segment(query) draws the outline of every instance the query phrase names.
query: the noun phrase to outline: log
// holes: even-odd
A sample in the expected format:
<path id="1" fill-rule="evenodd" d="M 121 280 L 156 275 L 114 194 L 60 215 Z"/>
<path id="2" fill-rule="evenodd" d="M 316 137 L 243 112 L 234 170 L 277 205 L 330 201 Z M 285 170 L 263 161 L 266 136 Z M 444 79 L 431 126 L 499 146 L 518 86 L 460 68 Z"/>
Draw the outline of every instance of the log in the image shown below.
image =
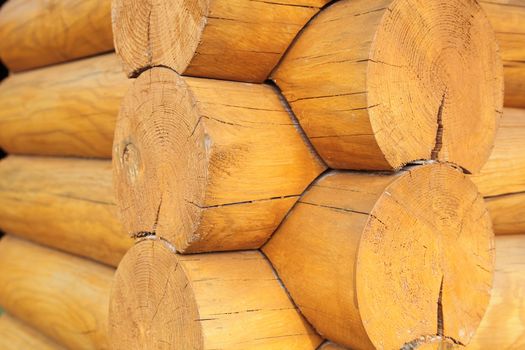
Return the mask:
<path id="1" fill-rule="evenodd" d="M 10 71 L 16 72 L 73 60 L 113 50 L 113 41 L 111 29 L 110 0 L 52 0 L 44 1 L 22 0 L 10 0 L 1 7 L 0 15 L 0 57 Z"/>
<path id="2" fill-rule="evenodd" d="M 496 37 L 499 44 L 504 66 L 505 86 L 505 105 L 511 107 L 525 107 L 525 25 L 525 0 L 481 0 L 480 3 L 487 14 L 496 33 Z"/>
<path id="3" fill-rule="evenodd" d="M 320 346 L 318 350 L 347 350 L 347 349 L 342 347 L 337 344 L 327 341 Z"/>
<path id="4" fill-rule="evenodd" d="M 525 110 L 521 109 L 517 109 L 505 108 L 501 123 L 497 133 L 493 150 L 488 161 L 482 169 L 480 173 L 472 176 L 472 179 L 477 186 L 480 192 L 486 197 L 525 191 Z"/>
<path id="5" fill-rule="evenodd" d="M 170 69 L 156 67 L 141 74 L 124 98 L 117 122 L 114 144 L 113 167 L 118 206 L 125 229 L 132 236 L 158 235 L 174 244 L 179 252 L 199 252 L 258 248 L 266 241 L 304 190 L 326 168 L 297 129 L 297 125 L 281 102 L 278 95 L 270 86 L 194 78 L 182 78 Z"/>
<path id="6" fill-rule="evenodd" d="M 525 234 L 513 236 L 497 236 L 496 241 L 496 263 L 494 285 L 488 309 L 472 342 L 468 349 L 473 350 L 495 349 L 502 350 L 521 349 L 525 348 L 525 323 L 524 319 L 525 311 Z"/>
<path id="7" fill-rule="evenodd" d="M 59 343 L 70 349 L 94 349 L 101 350 L 108 349 L 107 330 L 108 303 L 114 270 L 101 264 L 18 239 L 7 235 L 0 242 L 0 303 L 7 312 Z"/>
<path id="8" fill-rule="evenodd" d="M 0 162 L 0 230 L 49 246 L 116 266 L 133 241 L 124 232 L 118 220 L 112 185 L 110 161 L 9 156 Z"/>
<path id="9" fill-rule="evenodd" d="M 485 199 L 492 220 L 495 233 L 500 234 L 519 234 L 525 232 L 525 191 L 516 193 L 493 196 Z"/>
<path id="10" fill-rule="evenodd" d="M 322 337 L 352 349 L 413 349 L 425 346 L 429 349 L 440 349 L 468 343 L 480 322 L 488 302 L 492 280 L 494 253 L 491 223 L 482 198 L 469 178 L 459 170 L 440 163 L 410 167 L 397 173 L 331 172 L 318 179 L 301 198 L 263 249 L 301 312 Z"/>
<path id="11" fill-rule="evenodd" d="M 212 349 L 253 349 L 268 350 L 289 349 L 314 350 L 321 342 L 320 338 L 300 315 L 272 270 L 271 266 L 261 253 L 256 251 L 191 255 L 178 255 L 170 244 L 158 238 L 141 240 L 127 253 L 117 270 L 110 300 L 109 317 L 109 337 L 112 349 L 193 349 L 197 350 Z"/>
<path id="12" fill-rule="evenodd" d="M 13 154 L 53 155 L 87 157 L 110 158 L 111 154 L 113 135 L 120 102 L 130 82 L 122 75 L 119 62 L 114 54 L 106 55 L 74 62 L 12 75 L 0 84 L 0 147 Z"/>
<path id="13" fill-rule="evenodd" d="M 169 67 L 184 75 L 250 82 L 264 82 L 297 34 L 328 0 L 297 0 L 290 2 L 277 1 L 225 0 L 184 0 L 178 1 L 164 0 L 158 1 L 146 0 L 115 0 L 112 7 L 113 30 L 115 38 L 115 48 L 123 63 L 124 69 L 129 77 L 136 77 L 143 71 L 154 66 L 164 66 Z"/>
<path id="14" fill-rule="evenodd" d="M 473 173 L 478 172 L 489 156 L 502 108 L 503 73 L 494 34 L 489 22 L 477 2 L 460 0 L 413 1 L 397 0 L 344 0 L 333 3 L 312 20 L 293 44 L 272 76 L 288 101 L 313 145 L 331 168 L 344 169 L 393 170 L 415 160 L 430 159 L 454 163 Z"/>
<path id="15" fill-rule="evenodd" d="M 2 314 L 0 317 L 0 348 L 4 350 L 19 350 L 23 349 L 46 350 L 59 350 L 63 348 L 51 340 L 36 331 L 22 322 L 6 314 Z"/>

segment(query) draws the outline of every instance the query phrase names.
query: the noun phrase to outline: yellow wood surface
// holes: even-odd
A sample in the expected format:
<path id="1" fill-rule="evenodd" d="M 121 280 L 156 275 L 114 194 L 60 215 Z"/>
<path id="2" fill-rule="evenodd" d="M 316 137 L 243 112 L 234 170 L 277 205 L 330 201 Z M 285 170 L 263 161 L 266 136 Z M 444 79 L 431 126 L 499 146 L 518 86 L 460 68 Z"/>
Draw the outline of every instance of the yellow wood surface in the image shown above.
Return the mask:
<path id="1" fill-rule="evenodd" d="M 331 172 L 318 179 L 301 198 L 263 249 L 298 307 L 321 336 L 351 349 L 400 349 L 405 346 L 409 349 L 425 345 L 427 349 L 442 349 L 446 345 L 452 347 L 455 342 L 468 343 L 480 322 L 489 299 L 494 259 L 491 224 L 482 198 L 469 178 L 460 171 L 438 163 L 410 168 L 394 174 L 355 172 Z"/>
<path id="2" fill-rule="evenodd" d="M 141 241 L 128 252 L 117 270 L 111 296 L 109 336 L 113 350 L 173 349 L 276 350 L 314 350 L 321 342 L 320 338 L 300 315 L 280 283 L 266 258 L 258 251 L 188 255 L 177 255 L 165 241 L 151 238 Z"/>
<path id="3" fill-rule="evenodd" d="M 284 57 L 272 76 L 289 102 L 306 133 L 327 164 L 337 169 L 395 169 L 415 160 L 432 159 L 455 163 L 472 172 L 478 172 L 489 156 L 502 108 L 503 73 L 494 34 L 489 22 L 476 1 L 452 0 L 342 0 L 333 3 L 308 24 Z"/>
<path id="4" fill-rule="evenodd" d="M 300 30 L 319 10 L 328 0 L 261 1 L 243 0 L 182 0 L 178 1 L 164 0 L 115 0 L 113 4 L 113 28 L 116 50 L 123 62 L 124 68 L 129 76 L 136 76 L 151 66 L 167 66 L 184 75 L 241 81 L 260 82 L 265 80 Z"/>
<path id="5" fill-rule="evenodd" d="M 258 248 L 266 241 L 305 189 L 326 167 L 301 135 L 296 124 L 273 89 L 266 85 L 183 77 L 166 68 L 153 68 L 141 74 L 123 100 L 115 135 L 113 165 L 118 204 L 126 231 L 131 235 L 136 236 L 153 233 L 172 242 L 179 252 L 199 252 Z"/>
<path id="6" fill-rule="evenodd" d="M 123 231 L 119 222 L 113 193 L 111 173 L 111 162 L 104 160 L 90 160 L 59 158 L 49 158 L 10 156 L 0 161 L 0 228 L 4 231 L 59 249 L 81 255 L 116 266 L 127 249 L 133 242 Z"/>
<path id="7" fill-rule="evenodd" d="M 516 193 L 491 197 L 485 199 L 492 220 L 495 233 L 500 234 L 519 234 L 525 232 L 525 191 Z"/>
<path id="8" fill-rule="evenodd" d="M 109 349 L 107 335 L 107 322 L 110 288 L 114 270 L 103 265 L 9 236 L 0 239 L 0 304 L 8 313 L 25 322 L 30 326 L 70 349 L 95 349 L 100 350 Z"/>
<path id="9" fill-rule="evenodd" d="M 486 12 L 496 33 L 496 37 L 499 44 L 504 66 L 505 82 L 505 105 L 511 107 L 525 107 L 525 0 L 480 0 L 481 5 Z"/>
<path id="10" fill-rule="evenodd" d="M 31 154 L 111 158 L 111 150 L 116 118 L 121 99 L 130 83 L 122 73 L 120 65 L 114 53 L 96 57 L 12 75 L 0 83 L 0 148 L 11 154 Z"/>
<path id="11" fill-rule="evenodd" d="M 16 319 L 11 316 L 4 313 L 0 317 L 0 348 L 3 350 L 58 350 L 65 349 L 25 324 L 19 320 Z"/>
<path id="12" fill-rule="evenodd" d="M 0 58 L 11 71 L 21 71 L 43 66 L 54 64 L 113 50 L 110 10 L 110 0 L 9 0 L 2 7 L 0 11 Z"/>
<path id="13" fill-rule="evenodd" d="M 509 236 L 497 236 L 496 241 L 496 266 L 493 290 L 489 306 L 477 332 L 468 350 L 484 350 L 488 349 L 509 350 L 516 350 L 525 349 L 525 234 Z"/>

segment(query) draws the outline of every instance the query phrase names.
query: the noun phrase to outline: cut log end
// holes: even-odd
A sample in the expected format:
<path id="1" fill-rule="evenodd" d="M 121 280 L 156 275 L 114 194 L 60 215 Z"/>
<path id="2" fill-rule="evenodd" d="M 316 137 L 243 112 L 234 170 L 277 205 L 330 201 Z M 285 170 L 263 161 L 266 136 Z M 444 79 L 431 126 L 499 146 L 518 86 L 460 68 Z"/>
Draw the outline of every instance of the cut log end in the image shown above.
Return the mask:
<path id="1" fill-rule="evenodd" d="M 460 171 L 442 164 L 436 163 L 412 168 L 393 175 L 375 175 L 363 173 L 334 173 L 319 180 L 308 190 L 271 239 L 263 248 L 295 301 L 305 316 L 324 337 L 350 348 L 419 349 L 424 345 L 433 350 L 443 341 L 458 347 L 468 343 L 480 323 L 489 299 L 494 261 L 494 246 L 490 220 L 482 198 L 470 180 Z M 334 291 L 349 291 L 343 296 Z"/>
<path id="2" fill-rule="evenodd" d="M 431 159 L 454 163 L 474 173 L 480 170 L 490 154 L 502 109 L 503 97 L 503 71 L 494 33 L 487 18 L 476 1 L 450 0 L 429 1 L 421 0 L 398 0 L 375 2 L 365 0 L 351 1 L 335 2 L 311 21 L 284 58 L 273 77 L 289 101 L 305 131 L 320 154 L 332 168 L 347 169 L 397 169 L 416 160 Z M 346 31 L 340 32 L 340 23 L 344 20 Z"/>
<path id="3" fill-rule="evenodd" d="M 157 5 L 158 1 L 148 0 L 117 0 L 112 2 L 112 18 L 115 49 L 122 61 L 125 72 L 130 77 L 135 77 L 148 68 L 161 65 L 170 67 L 181 73 L 186 69 L 190 62 L 200 41 L 205 26 L 209 0 L 187 1 L 162 1 L 162 6 Z"/>
<path id="4" fill-rule="evenodd" d="M 199 223 L 204 199 L 204 183 L 206 176 L 207 143 L 205 133 L 200 124 L 193 98 L 183 79 L 169 69 L 159 68 L 146 71 L 137 79 L 133 87 L 123 100 L 116 127 L 113 151 L 113 167 L 118 206 L 127 232 L 132 236 L 138 237 L 155 234 L 168 239 L 180 249 L 184 249 L 194 239 L 192 234 Z"/>

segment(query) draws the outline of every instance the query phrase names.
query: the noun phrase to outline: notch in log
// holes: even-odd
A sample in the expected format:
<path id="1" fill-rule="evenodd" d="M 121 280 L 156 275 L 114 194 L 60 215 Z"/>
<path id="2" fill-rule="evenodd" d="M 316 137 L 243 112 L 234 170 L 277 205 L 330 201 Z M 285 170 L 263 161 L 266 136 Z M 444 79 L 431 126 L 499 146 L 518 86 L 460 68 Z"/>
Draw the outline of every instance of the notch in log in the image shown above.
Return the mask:
<path id="1" fill-rule="evenodd" d="M 342 169 L 391 170 L 417 160 L 432 159 L 457 164 L 472 173 L 478 172 L 489 156 L 502 109 L 503 89 L 503 72 L 494 33 L 488 20 L 476 1 L 452 0 L 427 1 L 423 0 L 344 0 L 336 2 L 325 9 L 308 24 L 290 48 L 272 77 L 287 99 L 313 145 L 331 168 Z"/>
<path id="2" fill-rule="evenodd" d="M 328 0 L 300 0 L 291 2 L 238 0 L 183 0 L 179 1 L 163 0 L 114 0 L 113 5 L 113 29 L 116 52 L 122 60 L 125 72 L 131 77 L 135 77 L 148 68 L 156 66 L 164 66 L 169 67 L 184 75 L 239 81 L 262 82 L 266 79 L 296 35 Z"/>
<path id="3" fill-rule="evenodd" d="M 141 74 L 123 100 L 115 133 L 113 160 L 117 202 L 126 231 L 133 236 L 155 235 L 168 240 L 181 252 L 199 252 L 221 250 L 254 249 L 260 247 L 269 237 L 304 190 L 325 168 L 306 140 L 301 135 L 296 124 L 271 86 L 182 77 L 169 69 L 156 67 Z"/>
<path id="4" fill-rule="evenodd" d="M 140 241 L 125 256 L 117 270 L 110 300 L 109 332 L 112 348 L 116 350 L 169 348 L 174 349 L 293 349 L 315 350 L 322 341 L 303 318 L 291 301 L 265 257 L 259 251 L 200 254 L 196 255 L 179 255 L 163 240 L 150 238 Z"/>
<path id="5" fill-rule="evenodd" d="M 444 344 L 454 347 L 468 344 L 480 322 L 490 297 L 494 260 L 493 234 L 490 219 L 483 200 L 473 183 L 461 171 L 439 163 L 410 167 L 398 173 L 331 172 L 318 179 L 304 194 L 263 249 L 301 312 L 322 337 L 352 349 L 409 349 L 426 345 L 430 350 Z"/>

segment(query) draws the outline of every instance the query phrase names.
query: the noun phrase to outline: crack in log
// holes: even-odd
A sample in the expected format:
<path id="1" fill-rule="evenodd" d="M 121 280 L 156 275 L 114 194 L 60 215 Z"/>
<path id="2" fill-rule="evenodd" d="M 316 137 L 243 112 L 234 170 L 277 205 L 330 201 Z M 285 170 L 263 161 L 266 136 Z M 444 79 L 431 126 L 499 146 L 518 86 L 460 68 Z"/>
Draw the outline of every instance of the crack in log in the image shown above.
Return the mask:
<path id="1" fill-rule="evenodd" d="M 437 128 L 435 141 L 435 145 L 431 153 L 431 159 L 433 160 L 437 160 L 440 152 L 442 148 L 443 126 L 442 116 L 445 103 L 447 90 L 444 91 L 442 98 L 441 103 L 438 110 L 437 117 L 437 123 L 438 127 Z"/>
<path id="2" fill-rule="evenodd" d="M 440 336 L 444 336 L 444 317 L 442 300 L 443 290 L 444 275 L 442 275 L 442 279 L 441 280 L 439 294 L 437 304 L 437 335 Z"/>

